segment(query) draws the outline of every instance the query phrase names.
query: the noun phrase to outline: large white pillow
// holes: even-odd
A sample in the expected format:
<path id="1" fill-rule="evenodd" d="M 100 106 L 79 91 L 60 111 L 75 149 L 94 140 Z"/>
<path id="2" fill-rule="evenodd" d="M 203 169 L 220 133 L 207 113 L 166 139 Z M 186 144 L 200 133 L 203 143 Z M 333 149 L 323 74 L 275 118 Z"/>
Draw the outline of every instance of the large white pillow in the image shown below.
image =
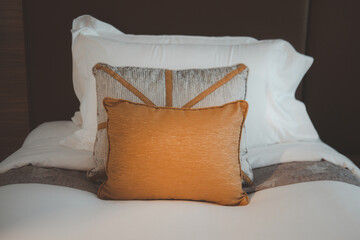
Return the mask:
<path id="1" fill-rule="evenodd" d="M 124 34 L 110 25 L 86 15 L 74 20 L 72 29 L 73 37 L 72 47 L 73 55 L 73 79 L 75 92 L 80 101 L 80 109 L 83 122 L 82 128 L 65 139 L 62 144 L 74 148 L 92 150 L 97 130 L 95 78 L 92 73 L 92 68 L 96 63 L 101 62 L 116 66 L 130 66 L 175 69 L 208 68 L 234 65 L 238 63 L 245 63 L 250 69 L 248 84 L 247 100 L 249 104 L 246 135 L 248 147 L 264 146 L 279 143 L 312 140 L 318 139 L 318 135 L 309 118 L 303 103 L 295 99 L 295 91 L 302 78 L 313 62 L 312 58 L 299 53 L 287 42 L 283 40 L 266 40 L 260 41 L 247 37 L 196 37 L 174 36 L 137 36 Z"/>

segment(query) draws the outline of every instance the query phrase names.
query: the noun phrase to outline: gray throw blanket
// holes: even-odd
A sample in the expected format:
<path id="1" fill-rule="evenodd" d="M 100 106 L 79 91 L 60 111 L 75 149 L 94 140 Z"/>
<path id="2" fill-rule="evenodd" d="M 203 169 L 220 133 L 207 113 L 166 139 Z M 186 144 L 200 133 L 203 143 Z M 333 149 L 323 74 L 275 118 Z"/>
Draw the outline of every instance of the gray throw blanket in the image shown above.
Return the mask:
<path id="1" fill-rule="evenodd" d="M 360 186 L 360 180 L 348 170 L 335 165 L 326 161 L 319 161 L 315 162 L 299 162 L 283 163 L 260 168 L 254 169 L 254 184 L 251 186 L 243 188 L 248 193 L 250 193 L 270 188 L 303 182 L 326 180 L 339 181 L 355 185 Z M 95 194 L 100 185 L 89 181 L 86 177 L 86 172 L 72 170 L 68 170 L 56 168 L 45 168 L 30 166 L 25 166 L 25 167 L 14 169 L 0 175 L 0 186 L 19 183 L 35 183 L 48 184 L 68 187 L 87 191 Z"/>

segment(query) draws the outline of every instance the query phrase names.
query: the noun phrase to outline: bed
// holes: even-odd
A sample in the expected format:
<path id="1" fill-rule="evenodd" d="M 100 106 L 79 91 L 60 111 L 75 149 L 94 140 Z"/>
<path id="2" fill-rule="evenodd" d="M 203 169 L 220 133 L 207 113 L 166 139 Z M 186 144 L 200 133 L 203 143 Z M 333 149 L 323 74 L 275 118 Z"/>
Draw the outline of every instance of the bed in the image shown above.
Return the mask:
<path id="1" fill-rule="evenodd" d="M 241 31 L 236 29 L 225 19 L 216 27 L 200 28 L 188 21 L 191 30 L 184 31 L 185 26 L 174 20 L 165 25 L 162 31 L 149 24 L 138 25 L 126 23 L 122 31 L 131 33 L 162 34 L 177 34 L 185 32 L 189 35 L 234 36 L 214 38 L 183 36 L 132 35 L 121 33 L 112 25 L 120 26 L 125 19 L 117 16 L 117 8 L 99 9 L 97 3 L 91 1 L 85 6 L 80 1 L 67 11 L 69 5 L 58 2 L 58 10 L 53 13 L 44 12 L 38 16 L 40 9 L 49 8 L 47 1 L 24 2 L 27 22 L 27 55 L 32 103 L 31 121 L 34 128 L 27 137 L 22 147 L 0 163 L 0 239 L 96 239 L 100 238 L 139 239 L 358 239 L 360 218 L 360 170 L 351 160 L 320 140 L 303 104 L 294 98 L 296 88 L 298 99 L 302 98 L 302 86 L 297 86 L 312 63 L 312 59 L 302 54 L 306 46 L 306 31 L 309 1 L 299 1 L 295 4 L 287 4 L 285 0 L 267 7 L 273 9 L 273 14 L 257 13 L 251 3 L 241 19 L 252 19 Z M 265 114 L 250 112 L 245 123 L 246 144 L 245 157 L 253 170 L 252 184 L 243 185 L 243 189 L 249 196 L 248 206 L 222 206 L 211 202 L 179 200 L 102 200 L 97 196 L 101 181 L 89 181 L 89 172 L 95 168 L 93 146 L 95 136 L 90 134 L 91 125 L 88 98 L 96 102 L 90 93 L 86 95 L 89 83 L 72 81 L 72 71 L 75 79 L 80 76 L 81 62 L 86 62 L 85 67 L 89 72 L 94 63 L 105 61 L 116 66 L 124 65 L 122 61 L 132 61 L 136 67 L 160 67 L 171 69 L 203 68 L 209 66 L 220 67 L 232 65 L 242 58 L 236 55 L 239 50 L 243 54 L 252 54 L 260 52 L 266 58 L 274 53 L 279 54 L 276 61 L 283 62 L 284 67 L 277 71 L 265 73 L 268 78 L 294 78 L 294 84 L 282 83 L 273 87 L 270 79 L 259 83 L 269 88 L 263 88 L 250 81 L 263 78 L 257 65 L 257 57 L 249 58 L 248 99 L 250 105 L 262 110 Z M 74 49 L 90 43 L 97 50 L 116 55 L 112 58 L 106 56 L 92 61 L 93 55 Z M 127 56 L 121 61 L 116 53 L 138 48 L 140 43 L 143 58 Z M 192 53 L 195 59 L 186 62 L 173 58 L 171 54 L 180 52 Z M 137 21 L 144 20 L 141 15 L 145 9 L 153 9 L 157 13 L 157 8 L 148 3 L 135 17 Z M 232 50 L 225 53 L 231 55 L 231 60 L 221 61 L 222 53 L 228 44 Z M 54 42 L 44 39 L 42 29 L 46 24 Z M 71 68 L 70 44 L 69 33 L 73 19 L 72 32 L 73 68 Z M 126 43 L 117 49 L 108 46 L 116 43 L 119 37 Z M 281 38 L 286 40 L 259 41 L 254 38 Z M 218 57 L 214 62 L 203 60 L 212 54 Z M 76 40 L 80 36 L 88 36 L 93 41 Z M 272 30 L 265 23 L 275 15 L 280 17 L 269 22 Z M 80 103 L 80 112 L 73 113 L 79 108 L 72 84 Z M 261 98 L 257 94 L 263 90 L 267 93 Z M 159 44 L 149 50 L 146 45 Z M 259 26 L 256 21 L 263 22 L 265 26 Z M 118 7 L 122 4 L 108 1 Z M 127 8 L 136 7 L 128 2 Z M 280 19 L 290 19 L 288 24 Z M 169 18 L 171 14 L 167 12 L 164 16 Z M 188 10 L 185 5 L 179 9 Z M 66 29 L 67 36 L 60 29 Z M 301 64 L 300 70 L 293 70 Z M 61 122 L 55 119 L 68 119 Z M 106 41 L 102 40 L 104 32 Z M 151 56 L 148 64 L 147 56 Z M 208 6 L 214 11 L 214 6 Z"/>
<path id="2" fill-rule="evenodd" d="M 358 179 L 348 170 L 338 166 L 349 162 L 343 156 L 322 143 L 296 144 L 259 149 L 252 153 L 259 161 L 271 152 L 276 158 L 290 150 L 296 151 L 295 155 L 300 159 L 306 159 L 304 152 L 323 155 L 335 159 L 336 165 L 323 161 L 291 162 L 254 169 L 255 178 L 254 186 L 248 189 L 250 200 L 250 205 L 239 207 L 221 206 L 209 203 L 189 201 L 105 201 L 97 198 L 96 193 L 99 185 L 91 183 L 86 177 L 84 169 L 89 165 L 77 163 L 70 168 L 80 170 L 68 170 L 64 169 L 69 163 L 54 169 L 52 162 L 62 153 L 64 159 L 91 159 L 92 154 L 88 152 L 72 152 L 58 144 L 58 139 L 78 128 L 70 121 L 45 123 L 31 133 L 20 150 L 1 169 L 10 169 L 15 166 L 20 167 L 0 174 L 1 239 L 90 239 L 118 237 L 122 239 L 260 239 L 339 239 L 337 238 L 357 239 L 360 233 L 358 229 L 360 209 L 359 203 L 360 191 Z M 27 165 L 31 161 L 33 166 Z M 281 159 L 286 162 L 286 158 Z"/>

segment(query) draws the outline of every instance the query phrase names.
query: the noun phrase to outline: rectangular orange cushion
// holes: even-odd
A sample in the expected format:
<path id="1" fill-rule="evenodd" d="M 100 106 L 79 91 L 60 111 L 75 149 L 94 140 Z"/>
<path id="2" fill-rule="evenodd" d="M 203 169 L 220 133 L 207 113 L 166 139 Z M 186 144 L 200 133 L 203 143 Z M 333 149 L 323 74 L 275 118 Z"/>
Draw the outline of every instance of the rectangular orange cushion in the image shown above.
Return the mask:
<path id="1" fill-rule="evenodd" d="M 239 155 L 240 139 L 242 127 L 247 113 L 248 105 L 246 101 L 235 101 L 222 106 L 194 109 L 150 106 L 119 99 L 105 98 L 103 103 L 108 115 L 108 132 L 109 148 L 106 172 L 108 178 L 100 187 L 98 193 L 99 198 L 104 199 L 130 200 L 141 199 L 171 199 L 205 201 L 226 205 L 246 205 L 249 201 L 247 195 L 242 189 L 241 169 Z"/>

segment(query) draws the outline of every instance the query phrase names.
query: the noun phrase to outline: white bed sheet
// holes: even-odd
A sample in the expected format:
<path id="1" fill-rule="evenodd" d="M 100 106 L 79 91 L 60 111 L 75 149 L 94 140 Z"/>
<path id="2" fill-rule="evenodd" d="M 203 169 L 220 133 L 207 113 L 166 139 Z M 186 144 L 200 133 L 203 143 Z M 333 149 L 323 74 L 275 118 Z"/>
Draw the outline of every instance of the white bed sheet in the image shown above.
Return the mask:
<path id="1" fill-rule="evenodd" d="M 62 146 L 59 143 L 62 139 L 80 129 L 80 128 L 70 121 L 55 121 L 51 122 L 47 122 L 40 125 L 28 134 L 21 148 L 12 154 L 0 163 L 0 173 L 3 173 L 11 169 L 22 167 L 30 164 L 35 166 L 44 167 L 53 167 L 67 169 L 87 171 L 94 167 L 93 155 L 92 152 L 80 150 L 76 150 Z"/>
<path id="2" fill-rule="evenodd" d="M 17 184 L 0 187 L 0 239 L 12 240 L 71 239 L 81 240 L 100 239 L 148 239 L 167 240 L 188 239 L 204 240 L 259 239 L 295 239 L 341 239 L 354 240 L 360 238 L 360 188 L 355 186 L 340 182 L 321 181 L 316 182 L 301 183 L 264 190 L 250 195 L 251 200 L 249 206 L 239 207 L 228 207 L 205 203 L 186 201 L 105 201 L 97 199 L 95 195 L 84 191 L 63 187 L 39 184 Z"/>

